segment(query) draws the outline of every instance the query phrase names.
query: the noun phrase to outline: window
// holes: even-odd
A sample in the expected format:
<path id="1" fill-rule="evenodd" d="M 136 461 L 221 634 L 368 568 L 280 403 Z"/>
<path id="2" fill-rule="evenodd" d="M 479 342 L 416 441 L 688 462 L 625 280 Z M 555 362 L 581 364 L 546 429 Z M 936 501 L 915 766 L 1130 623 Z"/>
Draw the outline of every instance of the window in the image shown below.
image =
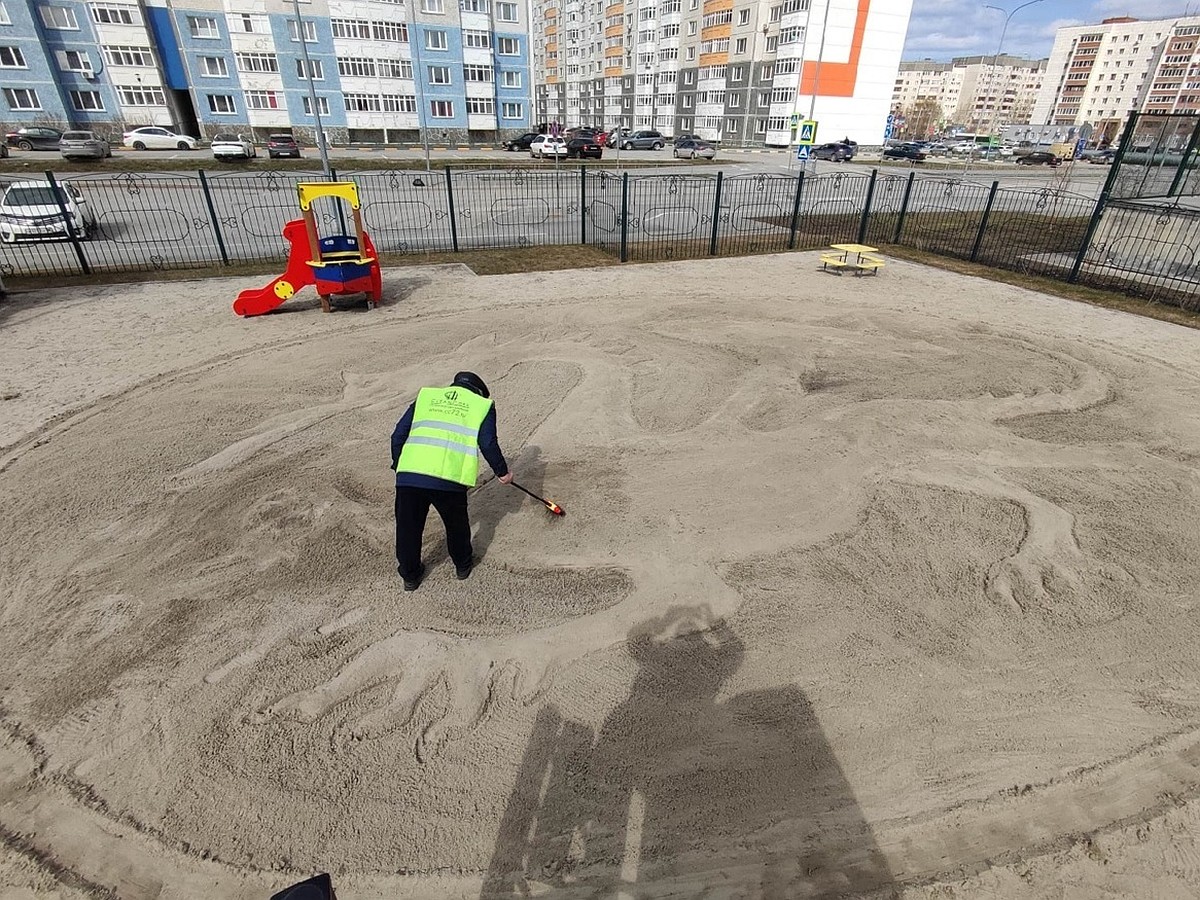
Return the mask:
<path id="1" fill-rule="evenodd" d="M 117 90 L 121 104 L 128 106 L 165 106 L 165 97 L 163 91 L 160 87 L 118 86 Z"/>
<path id="2" fill-rule="evenodd" d="M 801 27 L 789 27 L 781 30 L 779 37 L 779 44 L 788 44 L 800 42 L 804 39 L 804 29 Z"/>
<path id="3" fill-rule="evenodd" d="M 337 57 L 338 73 L 342 76 L 375 77 L 377 73 L 375 60 L 367 58 L 349 58 Z"/>
<path id="4" fill-rule="evenodd" d="M 421 8 L 423 12 L 433 14 L 444 14 L 445 12 L 443 0 L 421 0 Z"/>
<path id="5" fill-rule="evenodd" d="M 305 69 L 305 60 L 301 58 L 295 60 L 296 74 L 300 80 L 306 80 L 310 75 L 313 80 L 324 80 L 323 67 L 323 60 L 313 59 L 308 60 L 307 75 Z"/>
<path id="6" fill-rule="evenodd" d="M 765 52 L 769 53 L 776 52 L 778 41 L 778 36 L 770 36 L 766 38 L 765 45 Z"/>
<path id="7" fill-rule="evenodd" d="M 451 84 L 451 79 L 450 68 L 446 66 L 428 66 L 429 78 L 430 84 L 445 85 Z"/>
<path id="8" fill-rule="evenodd" d="M 378 59 L 377 62 L 380 77 L 391 78 L 398 78 L 411 79 L 413 76 L 412 64 L 410 60 L 394 59 Z"/>
<path id="9" fill-rule="evenodd" d="M 154 65 L 154 56 L 149 46 L 125 46 L 115 45 L 102 47 L 102 51 L 107 62 L 112 66 L 134 66 L 149 67 Z"/>
<path id="10" fill-rule="evenodd" d="M 692 85 L 694 82 L 694 77 L 695 73 L 692 71 L 685 71 L 683 74 L 683 85 Z"/>
<path id="11" fill-rule="evenodd" d="M 217 114 L 236 114 L 236 109 L 234 98 L 230 95 L 207 95 L 207 99 L 210 112 Z"/>
<path id="12" fill-rule="evenodd" d="M 489 0 L 459 0 L 460 11 L 486 14 L 489 10 Z"/>
<path id="13" fill-rule="evenodd" d="M 475 65 L 464 65 L 463 69 L 464 77 L 464 81 L 471 83 L 491 83 L 495 77 L 491 66 Z"/>
<path id="14" fill-rule="evenodd" d="M 333 38 L 371 39 L 371 23 L 366 20 L 337 18 L 331 18 L 330 23 Z"/>
<path id="15" fill-rule="evenodd" d="M 40 102 L 36 92 L 32 89 L 4 88 L 3 94 L 11 110 L 41 110 Z"/>
<path id="16" fill-rule="evenodd" d="M 199 58 L 201 75 L 208 77 L 227 77 L 228 73 L 226 60 L 222 57 L 211 57 L 205 56 Z"/>
<path id="17" fill-rule="evenodd" d="M 520 55 L 520 41 L 518 38 L 506 37 L 500 37 L 497 41 L 497 52 L 501 55 Z"/>
<path id="18" fill-rule="evenodd" d="M 104 111 L 103 101 L 101 95 L 98 91 L 87 91 L 71 90 L 69 93 L 71 103 L 74 110 L 82 112 L 99 111 Z"/>
<path id="19" fill-rule="evenodd" d="M 738 26 L 743 26 L 749 24 L 750 18 L 750 10 L 744 9 L 739 12 L 738 21 Z"/>
<path id="20" fill-rule="evenodd" d="M 514 23 L 518 22 L 518 4 L 513 2 L 496 2 L 496 16 L 499 21 Z"/>
<path id="21" fill-rule="evenodd" d="M 772 23 L 779 22 L 781 18 L 782 6 L 774 6 L 770 8 L 769 17 L 769 21 Z"/>
<path id="22" fill-rule="evenodd" d="M 788 126 L 788 121 L 786 117 L 772 117 L 767 120 L 767 129 L 770 131 L 784 131 Z"/>
<path id="23" fill-rule="evenodd" d="M 677 22 L 672 24 L 664 25 L 660 30 L 660 36 L 663 38 L 669 38 L 678 36 L 680 33 L 680 26 Z"/>
<path id="24" fill-rule="evenodd" d="M 454 114 L 453 111 L 453 102 L 448 100 L 435 100 L 430 102 L 431 117 L 436 118 L 452 118 Z"/>
<path id="25" fill-rule="evenodd" d="M 317 97 L 317 108 L 319 115 L 329 116 L 330 109 L 327 97 Z M 303 99 L 303 108 L 306 116 L 313 116 L 311 98 L 306 95 Z"/>
<path id="26" fill-rule="evenodd" d="M 756 120 L 755 130 L 756 134 L 765 134 L 767 122 L 762 119 Z"/>
<path id="27" fill-rule="evenodd" d="M 775 104 L 790 103 L 795 99 L 795 90 L 791 88 L 776 88 L 771 93 L 771 102 Z"/>
<path id="28" fill-rule="evenodd" d="M 0 47 L 0 68 L 28 68 L 21 50 L 16 47 Z"/>
<path id="29" fill-rule="evenodd" d="M 510 71 L 502 72 L 502 85 L 507 88 L 518 88 L 522 87 L 522 79 L 520 71 Z"/>
<path id="30" fill-rule="evenodd" d="M 427 30 L 425 33 L 425 49 L 430 50 L 447 50 L 448 46 L 447 35 L 445 31 L 441 30 Z"/>
<path id="31" fill-rule="evenodd" d="M 344 93 L 343 97 L 345 109 L 349 112 L 382 112 L 382 98 L 376 95 L 352 93 Z"/>
<path id="32" fill-rule="evenodd" d="M 694 61 L 696 58 L 696 48 L 693 46 L 687 48 L 685 57 L 686 61 Z"/>
<path id="33" fill-rule="evenodd" d="M 261 91 L 246 91 L 244 95 L 248 109 L 261 110 L 271 110 L 284 109 L 285 107 L 282 97 L 275 91 L 259 90 Z"/>
<path id="34" fill-rule="evenodd" d="M 381 97 L 383 104 L 383 112 L 390 112 L 415 113 L 417 110 L 415 95 L 394 95 L 386 94 Z"/>
<path id="35" fill-rule="evenodd" d="M 73 9 L 56 6 L 41 6 L 40 10 L 42 21 L 46 28 L 61 30 L 79 30 L 78 23 Z M 22 108 L 41 108 L 37 107 L 19 107 Z"/>
<path id="36" fill-rule="evenodd" d="M 194 38 L 219 38 L 220 34 L 218 26 L 215 18 L 188 16 L 187 20 L 190 35 Z"/>
<path id="37" fill-rule="evenodd" d="M 278 57 L 273 53 L 252 53 L 247 52 L 234 54 L 238 71 L 245 72 L 252 72 L 275 73 L 279 72 Z"/>
<path id="38" fill-rule="evenodd" d="M 486 31 L 470 30 L 463 30 L 463 44 L 464 48 L 477 49 L 489 49 L 491 46 L 490 37 L 490 33 Z"/>
<path id="39" fill-rule="evenodd" d="M 390 42 L 408 43 L 407 25 L 403 23 L 372 21 L 371 26 L 371 36 L 374 40 Z"/>
<path id="40" fill-rule="evenodd" d="M 746 53 L 747 47 L 747 38 L 737 38 L 735 45 L 735 53 L 742 54 Z"/>
<path id="41" fill-rule="evenodd" d="M 317 42 L 315 23 L 308 20 L 303 20 L 303 39 L 305 43 L 313 43 Z M 289 35 L 290 42 L 298 42 L 300 38 L 297 24 L 294 18 L 287 19 Z"/>
<path id="42" fill-rule="evenodd" d="M 731 92 L 728 95 L 728 106 L 731 108 L 735 108 L 740 107 L 741 99 L 741 93 Z"/>
<path id="43" fill-rule="evenodd" d="M 139 25 L 143 23 L 137 7 L 120 5 L 96 5 L 91 7 L 91 14 L 94 21 L 101 24 L 112 24 Z"/>
<path id="44" fill-rule="evenodd" d="M 227 18 L 230 31 L 238 33 L 251 33 L 270 34 L 269 22 L 266 16 L 246 13 L 240 14 L 230 14 Z"/>
<path id="45" fill-rule="evenodd" d="M 495 111 L 494 100 L 489 97 L 485 98 L 479 97 L 466 97 L 466 105 L 468 114 L 485 115 L 494 115 Z"/>

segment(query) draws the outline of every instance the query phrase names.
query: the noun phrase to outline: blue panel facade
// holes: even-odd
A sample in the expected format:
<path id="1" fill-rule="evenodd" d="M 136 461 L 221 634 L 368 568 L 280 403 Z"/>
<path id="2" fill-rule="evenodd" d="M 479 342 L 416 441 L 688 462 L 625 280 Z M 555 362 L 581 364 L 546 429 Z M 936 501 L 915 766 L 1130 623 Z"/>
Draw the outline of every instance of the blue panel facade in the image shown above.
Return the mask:
<path id="1" fill-rule="evenodd" d="M 493 37 L 494 45 L 496 96 L 496 115 L 499 129 L 517 129 L 526 130 L 531 126 L 532 112 L 529 98 L 531 94 L 531 74 L 529 62 L 528 37 L 522 33 L 496 31 Z M 517 42 L 520 52 L 516 55 L 501 55 L 499 51 L 501 39 L 510 39 Z M 519 103 L 522 115 L 516 118 L 503 115 L 505 103 Z M 505 86 L 505 72 L 519 72 L 519 86 Z"/>
<path id="2" fill-rule="evenodd" d="M 13 108 L 6 97 L 3 101 L 5 121 L 19 124 L 52 122 L 59 126 L 70 124 L 74 113 L 69 103 L 69 89 L 95 90 L 82 74 L 69 73 L 61 70 L 58 51 L 77 51 L 89 58 L 93 69 L 102 68 L 87 6 L 83 3 L 60 0 L 53 3 L 6 4 L 13 24 L 2 29 L 5 36 L 13 34 L 12 44 L 20 47 L 28 68 L 24 70 L 3 70 L 2 87 L 36 91 L 40 109 L 32 110 Z M 50 6 L 62 11 L 58 15 L 70 16 L 74 23 L 74 28 L 48 28 L 43 22 L 41 6 Z M 32 41 L 19 39 L 26 36 L 33 37 Z"/>
<path id="3" fill-rule="evenodd" d="M 219 12 L 177 9 L 173 13 L 180 44 L 179 50 L 192 92 L 197 118 L 207 131 L 213 132 L 226 129 L 243 130 L 248 126 L 247 111 L 238 78 L 225 16 Z M 207 74 L 203 64 L 206 58 L 223 61 L 223 70 L 218 74 Z"/>
<path id="4" fill-rule="evenodd" d="M 309 96 L 308 81 L 299 77 L 298 60 L 303 60 L 303 51 L 299 42 L 290 40 L 289 21 L 294 22 L 294 17 L 280 14 L 271 14 L 269 18 L 272 35 L 279 59 L 281 76 L 289 118 L 293 125 L 304 128 L 315 127 L 315 117 L 305 112 Z M 329 17 L 304 17 L 304 21 L 314 23 L 316 42 L 306 44 L 310 61 L 320 64 L 322 78 L 314 80 L 313 86 L 318 97 L 327 99 L 328 113 L 320 109 L 322 126 L 328 128 L 346 127 L 346 114 Z"/>
<path id="5" fill-rule="evenodd" d="M 147 16 L 147 24 L 154 43 L 155 49 L 161 64 L 166 86 L 173 89 L 186 90 L 189 86 L 177 38 L 173 25 L 171 11 L 163 7 L 142 6 L 143 11 Z"/>
<path id="6" fill-rule="evenodd" d="M 461 28 L 450 26 L 432 26 L 424 24 L 417 24 L 410 29 L 410 40 L 418 43 L 414 44 L 414 78 L 417 84 L 417 96 L 423 99 L 424 107 L 421 111 L 420 120 L 436 138 L 439 134 L 439 130 L 466 129 L 468 122 L 464 93 L 463 74 L 463 53 Z M 449 67 L 451 78 L 451 84 L 433 84 L 430 80 L 430 67 Z M 446 50 L 430 49 L 425 35 L 430 32 L 442 32 L 445 36 Z M 451 102 L 453 113 L 452 117 L 434 117 L 432 112 L 435 101 Z M 416 62 L 419 55 L 419 68 Z"/>

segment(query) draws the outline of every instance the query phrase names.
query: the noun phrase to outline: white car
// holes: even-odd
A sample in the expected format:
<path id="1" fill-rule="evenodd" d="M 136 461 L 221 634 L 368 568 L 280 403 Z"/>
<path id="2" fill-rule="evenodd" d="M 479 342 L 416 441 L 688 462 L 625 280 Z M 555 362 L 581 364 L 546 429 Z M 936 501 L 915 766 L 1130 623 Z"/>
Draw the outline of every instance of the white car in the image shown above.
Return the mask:
<path id="1" fill-rule="evenodd" d="M 57 182 L 61 206 L 55 198 L 50 182 L 46 181 L 16 182 L 8 186 L 0 200 L 0 243 L 13 244 L 20 240 L 41 240 L 49 238 L 68 238 L 71 234 L 80 239 L 90 239 L 96 228 L 96 219 L 79 190 L 73 184 Z M 69 231 L 63 213 L 65 208 L 70 226 Z"/>
<path id="2" fill-rule="evenodd" d="M 242 134 L 219 133 L 212 138 L 211 147 L 214 158 L 219 159 L 251 159 L 256 157 L 256 149 L 254 143 Z"/>
<path id="3" fill-rule="evenodd" d="M 545 158 L 546 156 L 567 157 L 568 152 L 565 138 L 546 135 L 540 135 L 530 143 L 530 156 L 536 158 Z"/>
<path id="4" fill-rule="evenodd" d="M 123 134 L 123 145 L 136 150 L 155 149 L 168 149 L 191 150 L 196 149 L 198 143 L 197 139 L 187 135 L 179 135 L 165 128 L 157 126 L 148 126 L 134 129 Z"/>

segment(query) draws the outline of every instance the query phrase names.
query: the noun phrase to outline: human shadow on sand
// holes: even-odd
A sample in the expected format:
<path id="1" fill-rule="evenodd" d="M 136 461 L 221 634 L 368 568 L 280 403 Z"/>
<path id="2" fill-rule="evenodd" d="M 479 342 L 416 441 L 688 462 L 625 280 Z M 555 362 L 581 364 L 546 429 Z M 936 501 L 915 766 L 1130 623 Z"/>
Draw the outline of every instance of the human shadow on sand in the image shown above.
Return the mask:
<path id="1" fill-rule="evenodd" d="M 743 662 L 744 646 L 725 622 L 708 619 L 704 608 L 679 607 L 628 636 L 628 649 L 639 666 L 629 697 L 609 714 L 598 733 L 547 705 L 540 710 L 501 823 L 480 896 L 484 900 L 517 896 L 663 898 L 898 897 L 890 871 L 804 693 L 793 686 L 746 692 L 721 701 L 717 694 Z"/>

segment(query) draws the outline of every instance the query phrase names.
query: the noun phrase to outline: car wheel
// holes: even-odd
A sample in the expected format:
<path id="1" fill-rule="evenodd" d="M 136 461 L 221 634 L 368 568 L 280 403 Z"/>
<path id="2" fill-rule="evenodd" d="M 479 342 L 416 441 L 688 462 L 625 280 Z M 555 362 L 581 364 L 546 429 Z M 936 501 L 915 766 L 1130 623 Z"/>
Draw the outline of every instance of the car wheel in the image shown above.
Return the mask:
<path id="1" fill-rule="evenodd" d="M 182 141 L 178 141 L 176 147 L 180 150 L 188 150 L 192 149 L 188 142 Z"/>
<path id="2" fill-rule="evenodd" d="M 139 140 L 133 143 L 133 149 L 140 151 L 147 149 L 145 143 Z"/>
<path id="3" fill-rule="evenodd" d="M 657 151 L 663 149 L 664 144 L 660 142 L 656 142 L 652 145 L 652 149 Z"/>
<path id="4" fill-rule="evenodd" d="M 17 144 L 18 148 L 25 151 L 31 151 L 33 147 L 30 141 L 24 140 L 20 140 Z"/>
<path id="5" fill-rule="evenodd" d="M 633 144 L 628 142 L 623 145 L 622 144 L 622 149 L 628 150 L 632 150 L 633 148 Z"/>

